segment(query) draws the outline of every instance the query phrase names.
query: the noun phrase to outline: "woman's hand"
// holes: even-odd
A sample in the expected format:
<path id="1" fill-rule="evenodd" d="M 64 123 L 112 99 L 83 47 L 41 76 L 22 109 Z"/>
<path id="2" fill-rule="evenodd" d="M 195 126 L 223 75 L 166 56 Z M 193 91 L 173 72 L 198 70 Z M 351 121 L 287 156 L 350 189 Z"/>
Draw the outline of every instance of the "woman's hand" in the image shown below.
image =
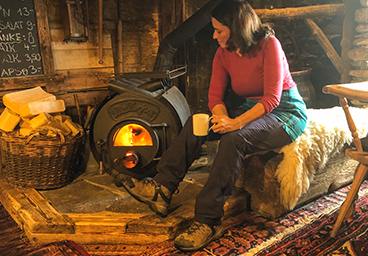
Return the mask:
<path id="1" fill-rule="evenodd" d="M 224 105 L 220 104 L 216 105 L 212 110 L 212 117 L 211 121 L 214 125 L 213 124 L 212 130 L 216 133 L 224 134 L 225 133 L 231 132 L 236 130 L 241 129 L 246 125 L 260 118 L 265 115 L 265 108 L 261 103 L 257 103 L 254 107 L 233 119 L 228 117 L 227 111 Z"/>
<path id="2" fill-rule="evenodd" d="M 213 124 L 212 128 L 213 132 L 223 134 L 233 131 L 238 130 L 239 128 L 239 122 L 235 119 L 229 118 L 228 116 L 224 115 L 219 116 L 213 115 L 211 121 Z"/>

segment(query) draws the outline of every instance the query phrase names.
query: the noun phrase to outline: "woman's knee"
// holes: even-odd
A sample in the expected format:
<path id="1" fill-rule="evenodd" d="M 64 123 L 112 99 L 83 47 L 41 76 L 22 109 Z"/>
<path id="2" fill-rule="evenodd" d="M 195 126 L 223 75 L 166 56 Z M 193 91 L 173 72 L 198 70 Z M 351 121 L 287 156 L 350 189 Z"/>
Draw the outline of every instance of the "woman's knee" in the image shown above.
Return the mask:
<path id="1" fill-rule="evenodd" d="M 231 150 L 229 149 L 233 148 L 243 153 L 244 154 L 246 150 L 248 142 L 246 138 L 245 138 L 240 134 L 236 132 L 232 132 L 225 134 L 221 137 L 220 142 L 220 147 L 224 147 L 228 150 Z"/>

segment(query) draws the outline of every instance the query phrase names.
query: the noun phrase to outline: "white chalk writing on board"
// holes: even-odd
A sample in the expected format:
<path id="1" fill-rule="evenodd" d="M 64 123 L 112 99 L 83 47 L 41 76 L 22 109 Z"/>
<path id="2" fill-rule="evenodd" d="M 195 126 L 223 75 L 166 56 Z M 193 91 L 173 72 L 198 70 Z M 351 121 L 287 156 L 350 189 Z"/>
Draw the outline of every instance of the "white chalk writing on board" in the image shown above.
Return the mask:
<path id="1" fill-rule="evenodd" d="M 37 27 L 37 23 L 33 0 L 0 0 L 0 78 L 21 77 L 26 76 L 39 75 L 43 75 L 42 60 L 40 52 Z"/>

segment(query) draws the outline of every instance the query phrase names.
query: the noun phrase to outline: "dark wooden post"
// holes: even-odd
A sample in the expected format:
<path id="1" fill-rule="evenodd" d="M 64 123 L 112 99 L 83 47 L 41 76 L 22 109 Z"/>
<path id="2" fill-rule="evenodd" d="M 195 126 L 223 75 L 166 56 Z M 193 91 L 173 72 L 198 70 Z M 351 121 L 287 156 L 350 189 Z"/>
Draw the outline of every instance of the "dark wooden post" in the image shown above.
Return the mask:
<path id="1" fill-rule="evenodd" d="M 51 46 L 51 39 L 48 21 L 47 12 L 47 7 L 44 0 L 34 0 L 35 11 L 37 20 L 37 26 L 38 30 L 40 47 L 40 51 L 42 56 L 42 60 L 44 75 L 51 75 L 55 74 L 55 69 L 52 51 Z"/>
<path id="2" fill-rule="evenodd" d="M 358 0 L 344 0 L 345 6 L 345 15 L 343 25 L 342 37 L 341 46 L 341 55 L 342 65 L 343 71 L 341 75 L 341 83 L 346 83 L 350 82 L 350 78 L 349 74 L 351 67 L 351 61 L 348 56 L 348 52 L 352 49 L 352 43 L 354 39 L 356 25 L 355 20 L 355 13 L 359 5 L 360 4 Z"/>

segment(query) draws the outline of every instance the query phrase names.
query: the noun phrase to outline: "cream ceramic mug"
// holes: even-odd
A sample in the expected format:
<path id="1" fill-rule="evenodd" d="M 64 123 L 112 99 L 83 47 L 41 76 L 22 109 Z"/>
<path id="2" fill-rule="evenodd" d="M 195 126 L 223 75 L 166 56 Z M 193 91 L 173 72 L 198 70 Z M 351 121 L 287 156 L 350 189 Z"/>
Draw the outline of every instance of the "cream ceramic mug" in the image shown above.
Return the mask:
<path id="1" fill-rule="evenodd" d="M 200 113 L 198 114 L 194 114 L 193 117 L 193 134 L 196 136 L 206 136 L 211 128 L 209 128 L 209 120 L 213 118 L 208 115 L 209 114 Z"/>

